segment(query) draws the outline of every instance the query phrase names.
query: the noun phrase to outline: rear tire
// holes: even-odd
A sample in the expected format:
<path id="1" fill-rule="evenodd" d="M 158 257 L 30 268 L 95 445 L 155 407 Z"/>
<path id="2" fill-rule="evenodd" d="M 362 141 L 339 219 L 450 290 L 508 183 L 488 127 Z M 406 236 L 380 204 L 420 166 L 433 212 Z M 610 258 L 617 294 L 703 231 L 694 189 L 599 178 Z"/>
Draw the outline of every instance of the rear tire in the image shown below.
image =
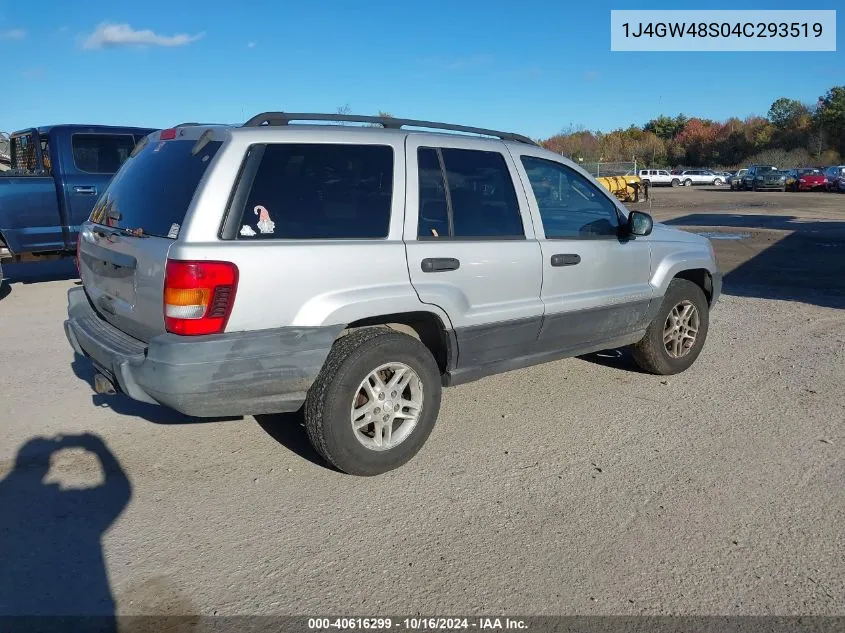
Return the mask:
<path id="1" fill-rule="evenodd" d="M 351 332 L 335 342 L 317 378 L 309 390 L 304 407 L 305 426 L 309 438 L 316 451 L 330 464 L 348 474 L 367 476 L 382 474 L 405 464 L 417 453 L 430 435 L 439 413 L 442 386 L 439 368 L 429 349 L 413 337 L 385 328 L 366 328 Z M 392 390 L 390 381 L 395 377 L 400 386 Z M 420 403 L 418 407 L 408 407 L 412 400 Z M 407 385 L 401 383 L 403 377 L 410 380 Z M 401 416 L 410 416 L 416 416 L 414 420 Z"/>
<path id="2" fill-rule="evenodd" d="M 716 178 L 713 184 L 716 186 L 722 186 L 723 184 L 723 180 L 719 178 Z"/>
<path id="3" fill-rule="evenodd" d="M 680 181 L 676 178 L 675 178 L 671 180 L 671 187 L 677 187 L 680 185 Z"/>
<path id="4" fill-rule="evenodd" d="M 695 362 L 703 347 L 709 328 L 709 306 L 703 290 L 691 281 L 676 278 L 670 282 L 659 311 L 649 326 L 644 337 L 633 346 L 633 357 L 638 366 L 647 372 L 660 375 L 669 375 L 679 373 L 687 369 Z M 684 311 L 689 307 L 690 311 L 684 324 Z"/>

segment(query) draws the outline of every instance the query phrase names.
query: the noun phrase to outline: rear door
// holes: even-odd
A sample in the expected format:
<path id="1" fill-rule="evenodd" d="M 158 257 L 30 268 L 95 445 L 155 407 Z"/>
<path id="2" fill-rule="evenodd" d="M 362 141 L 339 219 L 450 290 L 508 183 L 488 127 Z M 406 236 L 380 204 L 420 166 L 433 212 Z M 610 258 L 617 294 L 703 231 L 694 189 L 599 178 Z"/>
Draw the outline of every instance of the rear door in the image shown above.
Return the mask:
<path id="1" fill-rule="evenodd" d="M 137 153 L 126 160 L 92 210 L 90 220 L 83 225 L 80 243 L 80 274 L 88 297 L 103 318 L 130 335 L 145 341 L 165 331 L 163 308 L 164 275 L 168 251 L 175 240 L 200 182 L 222 144 L 220 140 L 197 142 L 201 129 L 193 129 L 173 140 L 159 141 L 159 132 L 140 145 Z"/>
<path id="2" fill-rule="evenodd" d="M 433 138 L 411 134 L 406 140 L 408 184 L 404 235 L 411 281 L 421 301 L 438 306 L 447 313 L 455 330 L 458 347 L 457 368 L 477 367 L 527 354 L 536 342 L 543 314 L 543 305 L 540 297 L 542 274 L 541 255 L 522 188 L 513 186 L 519 176 L 504 145 L 467 138 Z"/>
<path id="3" fill-rule="evenodd" d="M 65 130 L 61 130 L 61 141 L 63 147 L 62 182 L 66 215 L 66 236 L 68 247 L 74 247 L 79 226 L 89 217 L 98 198 L 105 190 L 113 176 L 127 159 L 135 146 L 135 138 L 131 133 L 121 134 Z"/>
<path id="4" fill-rule="evenodd" d="M 646 326 L 653 291 L 649 282 L 651 274 L 651 246 L 649 237 L 624 239 L 619 230 L 621 220 L 615 203 L 605 190 L 571 167 L 548 158 L 548 153 L 527 149 L 518 156 L 518 165 L 526 190 L 531 192 L 530 203 L 541 245 L 543 271 L 542 298 L 546 310 L 539 341 L 547 350 L 576 351 L 604 343 L 613 344 Z"/>

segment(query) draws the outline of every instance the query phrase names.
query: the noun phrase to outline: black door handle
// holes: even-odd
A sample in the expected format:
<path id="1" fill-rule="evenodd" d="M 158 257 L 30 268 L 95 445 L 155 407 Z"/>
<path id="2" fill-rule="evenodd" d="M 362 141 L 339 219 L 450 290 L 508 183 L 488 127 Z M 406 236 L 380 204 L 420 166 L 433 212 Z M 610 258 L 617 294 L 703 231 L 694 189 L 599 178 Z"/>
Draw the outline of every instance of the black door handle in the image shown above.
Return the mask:
<path id="1" fill-rule="evenodd" d="M 457 258 L 424 258 L 421 263 L 421 267 L 422 271 L 427 273 L 457 270 L 461 264 Z"/>
<path id="2" fill-rule="evenodd" d="M 581 259 L 580 255 L 576 254 L 555 254 L 551 256 L 551 265 L 554 267 L 558 267 L 576 265 L 580 263 Z"/>

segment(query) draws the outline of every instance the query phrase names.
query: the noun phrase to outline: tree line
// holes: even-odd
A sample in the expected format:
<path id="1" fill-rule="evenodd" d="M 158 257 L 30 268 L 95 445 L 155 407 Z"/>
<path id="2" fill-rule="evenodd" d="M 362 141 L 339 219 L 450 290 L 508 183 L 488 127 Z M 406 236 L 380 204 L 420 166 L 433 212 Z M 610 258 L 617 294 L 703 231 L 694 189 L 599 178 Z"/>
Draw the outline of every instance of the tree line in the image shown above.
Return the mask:
<path id="1" fill-rule="evenodd" d="M 641 126 L 636 125 L 606 133 L 581 129 L 569 129 L 540 142 L 547 148 L 577 161 L 596 162 L 636 161 L 643 166 L 666 167 L 713 167 L 734 168 L 753 163 L 768 163 L 782 166 L 821 166 L 840 163 L 845 154 L 845 86 L 836 86 L 827 91 L 815 104 L 806 104 L 790 98 L 778 98 L 771 106 L 766 117 L 750 116 L 744 119 L 733 117 L 721 122 L 698 117 L 660 115 Z"/>

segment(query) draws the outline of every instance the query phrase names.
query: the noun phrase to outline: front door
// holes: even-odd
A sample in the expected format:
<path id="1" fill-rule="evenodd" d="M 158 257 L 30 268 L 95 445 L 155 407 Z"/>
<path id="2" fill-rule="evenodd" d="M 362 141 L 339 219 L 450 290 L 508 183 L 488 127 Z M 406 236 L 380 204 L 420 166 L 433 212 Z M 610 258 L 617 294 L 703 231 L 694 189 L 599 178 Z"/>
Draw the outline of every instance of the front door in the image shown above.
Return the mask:
<path id="1" fill-rule="evenodd" d="M 600 349 L 601 344 L 615 345 L 646 327 L 653 293 L 650 285 L 651 259 L 650 238 L 620 238 L 620 212 L 609 194 L 573 168 L 538 155 L 528 148 L 517 160 L 527 190 L 533 193 L 530 202 L 538 229 L 543 262 L 543 280 L 541 296 L 545 305 L 545 315 L 539 340 L 550 350 L 575 351 L 591 348 Z"/>
<path id="2" fill-rule="evenodd" d="M 543 305 L 540 298 L 542 267 L 540 246 L 535 238 L 525 194 L 513 184 L 520 180 L 503 143 L 500 150 L 492 150 L 490 141 L 476 141 L 462 137 L 455 139 L 443 138 L 432 144 L 430 138 L 411 134 L 407 138 L 407 201 L 404 233 L 411 281 L 422 302 L 439 306 L 448 314 L 457 339 L 457 369 L 479 368 L 527 354 L 536 343 L 543 315 Z"/>

